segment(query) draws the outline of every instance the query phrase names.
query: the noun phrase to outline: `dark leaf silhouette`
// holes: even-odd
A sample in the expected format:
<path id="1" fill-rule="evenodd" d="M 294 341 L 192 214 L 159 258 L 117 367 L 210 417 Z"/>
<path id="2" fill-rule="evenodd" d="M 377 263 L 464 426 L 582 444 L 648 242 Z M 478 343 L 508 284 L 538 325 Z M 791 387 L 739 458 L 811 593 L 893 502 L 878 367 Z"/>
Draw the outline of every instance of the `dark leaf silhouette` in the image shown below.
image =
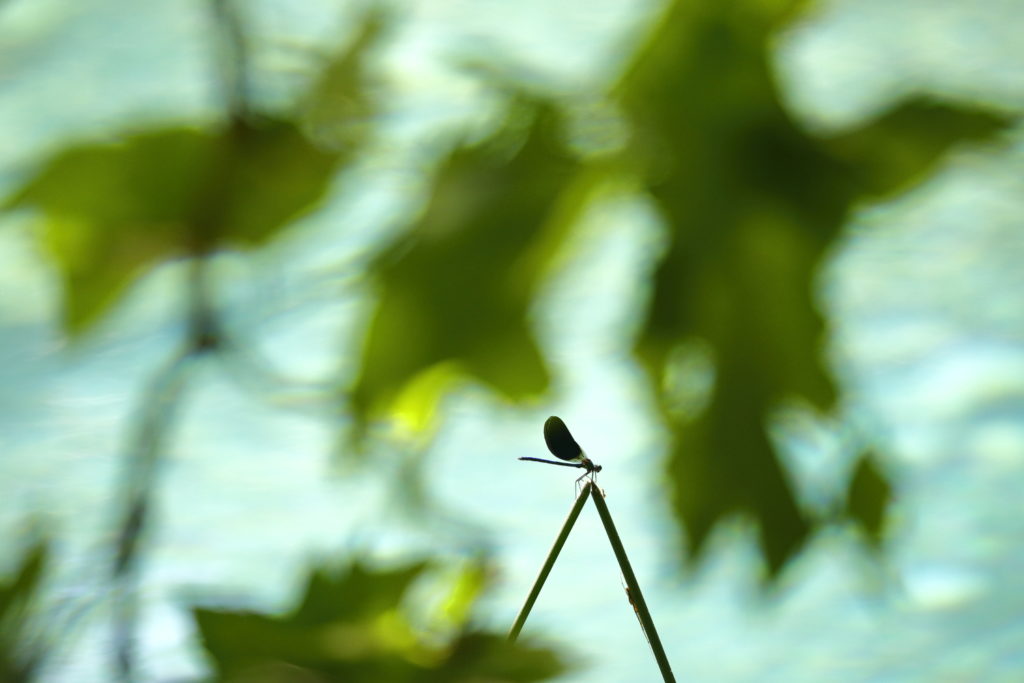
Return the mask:
<path id="1" fill-rule="evenodd" d="M 819 352 L 825 328 L 812 296 L 815 272 L 855 200 L 899 191 L 927 171 L 951 144 L 992 134 L 1008 123 L 998 116 L 925 102 L 911 102 L 857 131 L 821 140 L 798 127 L 778 102 L 777 87 L 768 60 L 770 39 L 803 2 L 679 3 L 670 5 L 614 91 L 635 131 L 631 149 L 645 168 L 647 187 L 669 227 L 670 245 L 656 272 L 650 311 L 636 344 L 639 355 L 659 386 L 676 347 L 696 337 L 709 342 L 717 372 L 707 409 L 693 420 L 672 417 L 667 394 L 661 397 L 674 439 L 669 465 L 676 509 L 686 528 L 688 544 L 696 557 L 717 521 L 735 512 L 749 515 L 759 522 L 761 544 L 771 573 L 776 573 L 808 537 L 813 523 L 802 515 L 765 430 L 768 418 L 780 399 L 797 396 L 825 409 L 831 405 L 836 390 Z M 849 513 L 867 524 L 867 508 L 852 507 Z"/>
<path id="2" fill-rule="evenodd" d="M 304 128 L 318 145 L 348 157 L 358 151 L 369 136 L 378 110 L 378 104 L 373 94 L 372 80 L 365 67 L 367 57 L 386 36 L 391 22 L 385 10 L 378 6 L 368 9 L 354 37 L 345 49 L 339 51 L 325 63 L 319 75 L 300 102 L 300 115 Z"/>
<path id="3" fill-rule="evenodd" d="M 893 496 L 892 488 L 880 470 L 871 454 L 866 454 L 858 462 L 850 482 L 847 498 L 848 516 L 857 521 L 871 544 L 877 546 L 881 543 L 885 524 L 885 511 Z"/>
<path id="4" fill-rule="evenodd" d="M 371 571 L 357 564 L 342 573 L 314 571 L 298 608 L 283 616 L 199 609 L 194 612 L 204 645 L 213 661 L 219 681 L 390 681 L 394 682 L 463 681 L 527 682 L 548 679 L 565 671 L 564 665 L 548 650 L 509 643 L 504 636 L 469 631 L 458 633 L 445 644 L 438 644 L 436 638 L 428 640 L 416 631 L 403 614 L 402 604 L 411 583 L 422 575 L 424 563 L 393 570 Z"/>
<path id="5" fill-rule="evenodd" d="M 359 377 L 352 393 L 352 406 L 358 423 L 394 410 L 400 395 L 428 414 L 446 384 L 445 379 L 452 376 L 474 377 L 513 399 L 538 393 L 547 386 L 548 373 L 528 325 L 528 311 L 540 278 L 557 242 L 551 235 L 567 225 L 563 201 L 578 164 L 563 145 L 561 117 L 551 105 L 525 97 L 514 103 L 510 123 L 484 142 L 456 149 L 441 165 L 428 206 L 409 234 L 376 260 L 371 269 L 378 286 L 380 302 L 368 336 Z"/>
<path id="6" fill-rule="evenodd" d="M 32 625 L 33 609 L 35 605 L 43 573 L 47 564 L 48 550 L 45 544 L 41 542 L 28 549 L 11 579 L 0 583 L 0 680 L 14 683 L 32 680 L 42 661 L 43 643 L 39 641 L 39 630 Z"/>
<path id="7" fill-rule="evenodd" d="M 65 295 L 65 325 L 72 334 L 83 330 L 111 306 L 126 286 L 146 268 L 162 260 L 199 254 L 214 245 L 253 246 L 266 240 L 323 194 L 334 167 L 334 157 L 313 146 L 292 124 L 281 120 L 228 127 L 219 133 L 179 127 L 129 136 L 115 143 L 88 145 L 66 150 L 55 157 L 13 197 L 9 207 L 35 207 L 44 218 L 45 241 L 62 275 Z"/>
<path id="8" fill-rule="evenodd" d="M 222 127 L 172 127 L 124 135 L 112 141 L 73 146 L 56 154 L 6 202 L 5 208 L 30 208 L 40 213 L 45 243 L 60 273 L 64 292 L 64 326 L 70 334 L 80 333 L 104 314 L 132 281 L 153 264 L 169 259 L 203 255 L 222 247 L 252 247 L 264 243 L 300 215 L 316 207 L 339 168 L 352 159 L 368 135 L 375 108 L 366 91 L 363 70 L 366 55 L 382 32 L 383 19 L 371 13 L 350 47 L 325 63 L 322 73 L 298 104 L 308 134 L 287 118 L 238 116 Z"/>

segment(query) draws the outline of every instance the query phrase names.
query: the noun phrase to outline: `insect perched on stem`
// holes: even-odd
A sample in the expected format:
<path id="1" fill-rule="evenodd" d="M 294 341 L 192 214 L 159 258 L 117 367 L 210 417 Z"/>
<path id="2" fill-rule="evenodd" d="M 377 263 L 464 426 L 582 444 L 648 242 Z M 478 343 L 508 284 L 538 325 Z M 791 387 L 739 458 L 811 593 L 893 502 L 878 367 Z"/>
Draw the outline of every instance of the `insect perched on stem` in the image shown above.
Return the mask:
<path id="1" fill-rule="evenodd" d="M 563 421 L 558 416 L 550 416 L 544 424 L 544 435 L 546 444 L 550 452 L 563 462 L 531 457 L 520 457 L 519 460 L 539 462 L 561 466 L 582 468 L 586 471 L 576 481 L 577 485 L 583 478 L 590 476 L 593 480 L 593 475 L 602 470 L 601 466 L 594 463 L 589 459 L 571 434 Z"/>

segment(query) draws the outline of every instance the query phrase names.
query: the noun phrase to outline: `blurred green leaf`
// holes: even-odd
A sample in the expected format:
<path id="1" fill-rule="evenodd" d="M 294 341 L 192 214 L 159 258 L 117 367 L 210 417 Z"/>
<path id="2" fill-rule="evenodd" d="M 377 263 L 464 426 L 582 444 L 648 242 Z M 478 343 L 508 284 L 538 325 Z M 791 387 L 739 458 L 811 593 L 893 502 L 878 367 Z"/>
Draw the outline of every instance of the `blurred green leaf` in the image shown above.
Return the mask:
<path id="1" fill-rule="evenodd" d="M 305 129 L 313 140 L 322 147 L 344 153 L 350 153 L 359 149 L 369 134 L 369 127 L 378 110 L 367 75 L 366 62 L 374 47 L 380 43 L 391 23 L 386 10 L 380 4 L 368 8 L 347 48 L 338 52 L 326 62 L 300 103 L 300 115 Z"/>
<path id="2" fill-rule="evenodd" d="M 768 58 L 772 37 L 804 3 L 791 1 L 735 0 L 721 3 L 672 2 L 614 91 L 634 130 L 631 149 L 645 169 L 647 186 L 669 227 L 669 247 L 656 272 L 650 312 L 637 341 L 637 351 L 659 387 L 678 345 L 697 337 L 709 343 L 716 365 L 716 381 L 707 409 L 694 419 L 673 418 L 668 395 L 660 398 L 674 437 L 669 465 L 676 511 L 684 524 L 693 558 L 698 555 L 715 523 L 733 513 L 747 514 L 759 522 L 762 548 L 771 573 L 776 574 L 808 537 L 813 524 L 801 513 L 766 431 L 766 422 L 780 399 L 797 396 L 827 409 L 836 391 L 819 353 L 825 326 L 811 294 L 818 266 L 855 200 L 904 188 L 932 166 L 949 146 L 965 139 L 990 135 L 1008 123 L 998 116 L 919 102 L 907 104 L 863 129 L 823 141 L 800 129 L 781 106 Z M 868 509 L 854 506 L 849 513 L 864 522 Z"/>
<path id="3" fill-rule="evenodd" d="M 411 583 L 419 577 L 426 568 L 426 564 L 420 563 L 396 570 L 371 572 L 357 563 L 351 566 L 347 571 L 336 576 L 324 571 L 315 571 L 309 582 L 305 596 L 295 615 L 296 622 L 310 625 L 328 623 L 339 618 L 358 619 L 371 617 L 386 610 L 397 607 Z M 339 603 L 338 596 L 345 596 L 344 601 Z"/>
<path id="4" fill-rule="evenodd" d="M 15 683 L 32 680 L 41 662 L 42 654 L 35 639 L 35 631 L 30 625 L 31 610 L 36 599 L 48 558 L 48 550 L 45 543 L 40 541 L 26 552 L 19 566 L 10 580 L 0 584 L 0 680 Z"/>
<path id="5" fill-rule="evenodd" d="M 366 140 L 375 109 L 365 90 L 365 63 L 382 30 L 383 17 L 371 12 L 349 47 L 325 63 L 323 70 L 299 104 L 299 112 L 316 143 L 289 119 L 262 117 L 235 118 L 222 128 L 173 127 L 127 135 L 108 142 L 72 146 L 56 154 L 28 179 L 1 208 L 31 208 L 40 214 L 45 241 L 64 283 L 64 328 L 73 335 L 84 331 L 113 305 L 127 286 L 147 268 L 166 259 L 203 255 L 219 247 L 255 247 L 274 237 L 285 225 L 316 206 L 339 168 L 350 161 Z"/>
<path id="6" fill-rule="evenodd" d="M 523 96 L 514 104 L 508 124 L 484 142 L 456 149 L 441 165 L 428 206 L 411 232 L 375 261 L 371 269 L 381 299 L 367 339 L 360 374 L 350 401 L 360 427 L 370 418 L 396 412 L 416 430 L 428 425 L 432 408 L 452 378 L 470 376 L 482 381 L 509 398 L 521 398 L 541 392 L 547 385 L 548 373 L 528 325 L 530 303 L 572 211 L 565 208 L 577 200 L 568 188 L 578 169 L 576 158 L 564 147 L 562 116 L 549 104 Z"/>
<path id="7" fill-rule="evenodd" d="M 455 641 L 445 665 L 435 673 L 438 677 L 429 676 L 422 679 L 425 683 L 429 681 L 485 681 L 526 683 L 532 681 L 548 680 L 566 672 L 567 668 L 560 658 L 551 650 L 526 644 L 520 641 L 510 642 L 505 634 L 468 633 Z"/>
<path id="8" fill-rule="evenodd" d="M 299 607 L 283 616 L 198 609 L 194 612 L 204 645 L 214 664 L 219 681 L 365 681 L 412 682 L 443 681 L 539 681 L 566 671 L 557 657 L 548 650 L 513 644 L 497 634 L 460 633 L 447 645 L 429 642 L 411 627 L 401 608 L 410 584 L 422 575 L 424 563 L 394 570 L 370 571 L 357 564 L 343 573 L 313 572 Z"/>
<path id="9" fill-rule="evenodd" d="M 447 598 L 441 606 L 433 620 L 439 625 L 454 628 L 463 628 L 470 618 L 472 609 L 486 588 L 489 580 L 489 566 L 484 562 L 476 560 L 467 563 L 457 573 L 451 589 Z"/>
<path id="10" fill-rule="evenodd" d="M 870 543 L 876 547 L 881 544 L 885 525 L 885 512 L 893 497 L 892 487 L 886 479 L 871 454 L 865 454 L 858 462 L 850 481 L 847 497 L 847 515 L 857 521 Z"/>
<path id="11" fill-rule="evenodd" d="M 886 195 L 903 188 L 930 170 L 953 144 L 966 140 L 978 140 L 986 138 L 1012 124 L 1011 119 L 981 111 L 972 111 L 937 101 L 914 100 L 885 113 L 862 128 L 831 137 L 822 143 L 837 158 L 856 174 L 857 190 L 870 195 Z"/>
<path id="12" fill-rule="evenodd" d="M 81 332 L 111 306 L 126 286 L 150 265 L 166 259 L 198 254 L 207 248 L 220 245 L 252 246 L 263 242 L 323 195 L 335 165 L 335 158 L 313 146 L 290 122 L 269 120 L 256 124 L 240 124 L 215 132 L 184 128 L 165 129 L 129 136 L 115 143 L 78 146 L 59 153 L 19 190 L 7 204 L 7 208 L 32 207 L 42 215 L 46 243 L 62 276 L 65 296 L 65 326 L 71 334 Z"/>

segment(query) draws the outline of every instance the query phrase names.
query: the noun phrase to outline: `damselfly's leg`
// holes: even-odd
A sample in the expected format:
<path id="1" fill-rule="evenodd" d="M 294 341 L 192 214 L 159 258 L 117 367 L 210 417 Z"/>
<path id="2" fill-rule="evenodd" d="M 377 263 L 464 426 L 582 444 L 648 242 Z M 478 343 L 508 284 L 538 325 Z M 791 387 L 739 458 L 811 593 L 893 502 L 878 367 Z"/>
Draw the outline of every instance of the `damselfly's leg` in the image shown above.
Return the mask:
<path id="1" fill-rule="evenodd" d="M 576 479 L 575 484 L 576 496 L 578 497 L 580 492 L 581 486 L 581 481 L 589 476 L 590 476 L 592 483 L 593 481 L 593 475 L 592 471 L 588 471 Z"/>

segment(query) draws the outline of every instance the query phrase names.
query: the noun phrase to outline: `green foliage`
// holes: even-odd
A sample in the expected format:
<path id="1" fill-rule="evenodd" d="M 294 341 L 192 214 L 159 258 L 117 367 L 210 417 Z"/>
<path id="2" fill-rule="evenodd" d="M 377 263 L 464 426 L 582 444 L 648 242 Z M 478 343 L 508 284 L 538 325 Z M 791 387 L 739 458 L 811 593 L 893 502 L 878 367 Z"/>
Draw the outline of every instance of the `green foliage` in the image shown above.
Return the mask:
<path id="1" fill-rule="evenodd" d="M 847 515 L 858 522 L 868 541 L 876 547 L 880 546 L 885 526 L 885 511 L 893 496 L 892 488 L 886 479 L 872 456 L 868 454 L 859 460 L 850 481 L 847 497 Z"/>
<path id="2" fill-rule="evenodd" d="M 327 61 L 301 101 L 299 113 L 305 129 L 318 145 L 349 156 L 358 151 L 371 132 L 372 123 L 377 113 L 377 103 L 371 95 L 371 80 L 366 63 L 373 50 L 385 36 L 390 25 L 390 20 L 383 7 L 370 7 L 360 22 L 359 29 L 347 48 L 340 51 Z"/>
<path id="3" fill-rule="evenodd" d="M 213 246 L 253 246 L 263 242 L 323 194 L 336 163 L 333 157 L 315 147 L 289 122 L 268 120 L 255 124 L 241 124 L 219 131 L 173 128 L 132 135 L 113 143 L 86 145 L 65 150 L 52 159 L 12 197 L 8 208 L 31 207 L 41 212 L 47 246 L 62 277 L 65 296 L 65 327 L 71 334 L 83 331 L 117 301 L 126 286 L 149 266 L 167 259 L 201 254 Z"/>
<path id="4" fill-rule="evenodd" d="M 372 264 L 371 272 L 378 285 L 379 303 L 367 340 L 359 378 L 352 394 L 352 408 L 359 423 L 396 409 L 414 429 L 429 426 L 431 412 L 442 391 L 453 377 L 472 376 L 511 398 L 520 398 L 540 393 L 547 385 L 549 375 L 529 328 L 529 309 L 539 281 L 568 220 L 566 202 L 578 163 L 564 145 L 562 120 L 554 106 L 523 96 L 512 105 L 510 123 L 481 143 L 459 147 L 441 165 L 428 206 L 407 237 L 398 241 Z"/>
<path id="5" fill-rule="evenodd" d="M 558 657 L 548 650 L 511 643 L 502 635 L 465 630 L 460 622 L 458 631 L 441 644 L 417 632 L 401 608 L 411 584 L 423 574 L 424 563 L 393 570 L 371 571 L 356 563 L 344 572 L 314 571 L 298 607 L 282 616 L 198 609 L 194 612 L 204 645 L 214 663 L 218 680 L 275 682 L 334 681 L 400 682 L 459 681 L 529 682 L 549 679 L 567 670 Z"/>
<path id="6" fill-rule="evenodd" d="M 255 247 L 274 237 L 284 226 L 316 205 L 339 169 L 353 158 L 367 137 L 375 111 L 366 89 L 363 64 L 383 29 L 383 17 L 370 12 L 351 46 L 326 62 L 320 75 L 299 102 L 305 133 L 292 119 L 233 115 L 225 126 L 175 127 L 138 132 L 108 142 L 71 146 L 47 161 L 1 208 L 33 208 L 41 217 L 45 243 L 60 274 L 64 293 L 64 327 L 72 335 L 83 332 L 117 302 L 127 286 L 149 267 L 168 259 L 204 255 L 219 247 Z"/>
<path id="7" fill-rule="evenodd" d="M 651 303 L 636 340 L 636 353 L 652 378 L 671 438 L 668 471 L 675 509 L 695 558 L 718 522 L 735 513 L 756 519 L 769 570 L 777 573 L 804 543 L 816 524 L 800 510 L 765 426 L 780 400 L 796 397 L 827 411 L 837 391 L 819 352 L 825 327 L 813 297 L 815 275 L 853 205 L 906 188 L 935 164 L 953 143 L 989 136 L 1007 123 L 997 116 L 924 101 L 911 101 L 853 131 L 823 139 L 799 127 L 781 105 L 769 59 L 771 40 L 805 4 L 797 0 L 730 0 L 707 4 L 678 0 L 654 23 L 609 97 L 620 109 L 630 141 L 618 164 L 601 160 L 617 173 L 636 176 L 665 219 L 669 243 L 652 279 Z M 549 385 L 549 372 L 530 331 L 530 306 L 597 172 L 569 150 L 559 106 L 498 79 L 511 96 L 506 119 L 487 140 L 459 146 L 441 162 L 423 212 L 409 229 L 367 266 L 379 298 L 350 400 L 358 441 L 371 420 L 391 415 L 411 429 L 429 432 L 438 403 L 454 380 L 475 379 L 513 400 L 536 396 Z M 364 149 L 378 110 L 366 79 L 366 60 L 389 24 L 382 12 L 369 12 L 348 47 L 327 61 L 289 117 L 263 117 L 242 111 L 226 112 L 224 126 L 159 128 L 123 135 L 110 142 L 75 145 L 49 158 L 2 206 L 35 211 L 64 288 L 64 322 L 68 333 L 79 334 L 105 314 L 141 272 L 170 258 L 201 258 L 218 249 L 258 247 L 274 237 L 293 219 L 316 206 L 339 171 Z M 668 380 L 681 349 L 695 341 L 708 352 L 715 373 L 705 406 L 694 414 L 680 415 Z M 851 481 L 847 516 L 879 540 L 891 491 L 881 472 L 864 459 Z"/>
<path id="8" fill-rule="evenodd" d="M 799 509 L 765 430 L 770 413 L 783 397 L 799 397 L 827 409 L 836 391 L 819 353 L 824 324 L 812 298 L 814 274 L 853 203 L 862 197 L 894 192 L 927 170 L 952 143 L 997 132 L 1007 122 L 996 116 L 918 102 L 905 105 L 867 127 L 832 140 L 819 140 L 797 126 L 781 106 L 768 60 L 770 39 L 802 2 L 734 1 L 721 3 L 675 2 L 655 27 L 615 91 L 634 131 L 632 151 L 644 168 L 647 187 L 669 227 L 670 245 L 656 272 L 650 312 L 637 340 L 637 351 L 659 386 L 678 345 L 695 337 L 710 343 L 717 374 L 708 408 L 693 420 L 672 417 L 667 394 L 660 395 L 674 439 L 669 465 L 676 510 L 685 525 L 690 549 L 697 555 L 717 521 L 736 512 L 750 515 L 760 523 L 761 543 L 771 572 L 775 574 L 805 541 L 812 526 Z M 879 509 L 853 506 L 849 513 L 867 525 Z"/>
<path id="9" fill-rule="evenodd" d="M 47 563 L 48 551 L 45 543 L 39 542 L 27 551 L 13 577 L 7 583 L 0 583 L 0 680 L 15 683 L 32 680 L 41 662 L 43 651 L 32 628 L 31 614 Z"/>
<path id="10" fill-rule="evenodd" d="M 685 531 L 691 558 L 698 558 L 717 523 L 736 513 L 758 521 L 763 555 L 774 576 L 801 547 L 818 524 L 800 508 L 765 427 L 780 401 L 795 398 L 828 411 L 837 390 L 819 351 L 826 327 L 814 300 L 814 278 L 853 206 L 903 190 L 932 169 L 952 145 L 993 135 L 1008 123 L 998 115 L 922 100 L 909 101 L 854 130 L 824 138 L 799 127 L 781 104 L 769 57 L 772 39 L 805 4 L 802 0 L 728 0 L 704 3 L 675 0 L 654 23 L 611 93 L 630 138 L 621 157 L 589 165 L 570 150 L 559 104 L 516 88 L 497 68 L 488 73 L 510 97 L 505 119 L 486 140 L 458 145 L 440 164 L 424 210 L 409 228 L 366 267 L 379 297 L 350 401 L 359 439 L 372 419 L 393 417 L 410 430 L 428 434 L 439 401 L 456 380 L 477 380 L 512 400 L 537 396 L 549 385 L 549 372 L 530 330 L 530 313 L 538 288 L 596 179 L 608 170 L 638 180 L 667 225 L 667 247 L 653 275 L 650 306 L 636 339 L 636 354 L 650 375 L 671 440 L 667 469 L 675 511 Z M 236 101 L 218 124 L 141 129 L 100 142 L 72 145 L 48 158 L 0 207 L 34 212 L 63 288 L 65 330 L 78 336 L 106 314 L 141 273 L 172 258 L 204 258 L 220 248 L 258 248 L 319 203 L 340 171 L 363 151 L 379 111 L 366 77 L 366 61 L 390 24 L 384 13 L 371 10 L 347 47 L 329 58 L 289 114 L 263 115 Z M 467 628 L 470 612 L 485 583 L 481 568 L 461 575 L 431 631 L 416 623 L 403 608 L 425 565 L 375 572 L 356 563 L 343 572 L 314 571 L 297 606 L 284 616 L 196 608 L 195 621 L 220 681 L 538 681 L 563 673 L 567 666 L 552 652 Z M 47 562 L 47 548 L 41 543 L 29 550 L 12 579 L 0 586 L 0 681 L 27 681 L 40 669 L 43 634 L 32 611 Z M 893 490 L 873 455 L 863 453 L 850 478 L 840 515 L 880 547 Z M 681 411 L 672 376 L 687 348 L 705 349 L 714 370 L 705 402 Z M 129 508 L 118 543 L 114 574 L 124 575 L 137 555 L 147 499 L 140 497 Z M 140 423 L 142 463 L 154 470 L 168 405 L 155 400 L 160 420 Z M 245 49 L 235 50 L 237 72 L 245 72 Z"/>

